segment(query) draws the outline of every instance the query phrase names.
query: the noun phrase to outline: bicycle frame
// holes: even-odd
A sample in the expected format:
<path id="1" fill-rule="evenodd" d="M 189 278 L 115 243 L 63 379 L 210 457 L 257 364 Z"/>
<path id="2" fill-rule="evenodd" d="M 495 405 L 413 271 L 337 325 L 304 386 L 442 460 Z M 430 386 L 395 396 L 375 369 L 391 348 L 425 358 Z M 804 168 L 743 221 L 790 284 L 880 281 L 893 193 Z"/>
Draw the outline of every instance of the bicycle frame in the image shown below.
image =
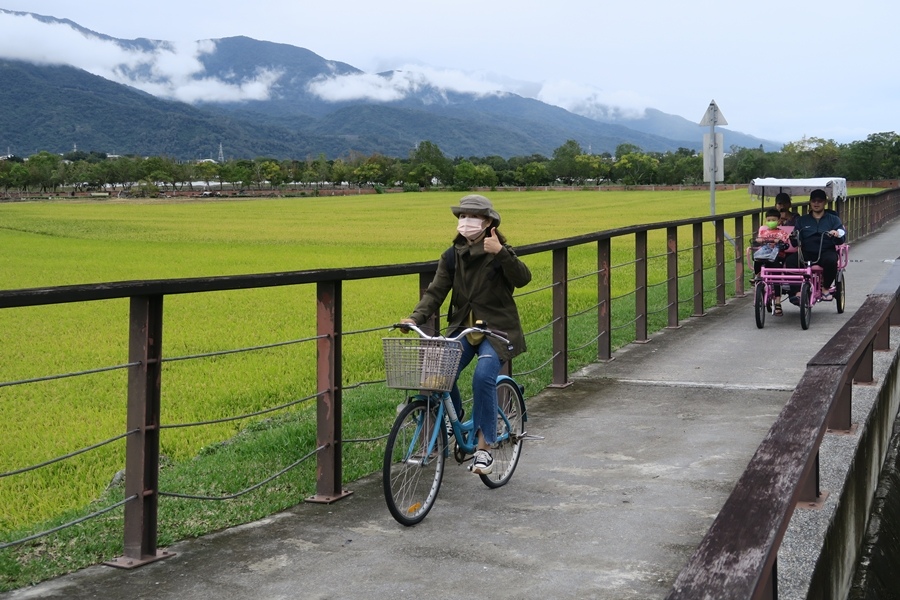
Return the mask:
<path id="1" fill-rule="evenodd" d="M 775 294 L 774 290 L 776 285 L 781 285 L 782 296 L 789 286 L 799 286 L 806 282 L 810 283 L 811 306 L 821 297 L 821 275 L 822 271 L 820 267 L 808 266 L 804 268 L 769 267 L 763 266 L 760 271 L 760 276 L 766 285 L 765 299 L 767 303 Z"/>
<path id="2" fill-rule="evenodd" d="M 428 442 L 426 457 L 422 463 L 427 464 L 427 456 L 431 456 L 437 444 L 437 437 L 441 432 L 440 426 L 447 420 L 451 425 L 455 440 L 459 449 L 466 454 L 474 454 L 477 448 L 473 419 L 470 418 L 464 422 L 455 417 L 455 407 L 451 411 L 452 401 L 449 392 L 436 392 L 429 395 L 421 394 L 410 396 L 408 400 L 426 400 L 430 405 L 437 404 L 438 406 L 430 438 Z M 498 435 L 497 441 L 498 445 L 510 438 L 508 432 L 512 427 L 504 411 L 498 407 L 499 412 L 506 426 L 504 433 Z M 423 433 L 426 423 L 418 423 L 414 438 L 418 439 Z M 501 375 L 496 381 L 508 380 L 514 381 L 507 376 Z M 414 442 L 412 442 L 408 454 L 412 455 Z"/>

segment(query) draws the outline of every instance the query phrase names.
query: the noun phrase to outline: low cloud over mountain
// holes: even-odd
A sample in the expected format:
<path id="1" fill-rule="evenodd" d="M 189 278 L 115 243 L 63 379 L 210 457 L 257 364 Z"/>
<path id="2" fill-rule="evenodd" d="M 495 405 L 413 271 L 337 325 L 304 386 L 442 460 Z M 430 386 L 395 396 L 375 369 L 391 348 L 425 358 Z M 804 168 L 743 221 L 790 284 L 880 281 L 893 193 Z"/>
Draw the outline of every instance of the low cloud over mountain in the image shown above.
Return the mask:
<path id="1" fill-rule="evenodd" d="M 699 147 L 701 136 L 696 124 L 674 116 L 648 112 L 641 98 L 626 94 L 611 94 L 562 80 L 541 84 L 511 80 L 498 75 L 412 65 L 377 74 L 367 73 L 346 64 L 328 60 L 302 48 L 239 37 L 179 43 L 144 39 L 122 40 L 83 28 L 71 21 L 0 9 L 0 58 L 40 66 L 69 66 L 162 99 L 191 104 L 209 116 L 227 115 L 253 129 L 254 123 L 283 129 L 292 139 L 314 131 L 317 136 L 335 135 L 342 141 L 329 144 L 328 153 L 353 150 L 405 153 L 421 139 L 431 139 L 451 155 L 548 153 L 570 138 L 598 152 L 613 151 L 618 143 L 631 142 L 648 151 Z M 390 129 L 358 119 L 353 114 L 364 104 L 377 104 L 391 109 L 379 113 L 391 123 Z M 425 111 L 432 116 L 425 121 L 408 111 Z M 754 146 L 775 144 L 746 136 Z M 516 132 L 515 136 L 503 134 L 502 127 Z M 655 130 L 664 119 L 664 133 Z M 488 138 L 485 122 L 492 124 Z M 565 115 L 552 111 L 565 108 Z M 744 145 L 732 137 L 730 143 Z"/>
<path id="2" fill-rule="evenodd" d="M 186 102 L 238 102 L 246 100 L 268 100 L 284 71 L 262 67 L 251 77 L 232 80 L 207 73 L 201 57 L 216 53 L 216 41 L 173 42 L 146 40 L 121 40 L 83 28 L 71 21 L 0 9 L 0 29 L 7 33 L 0 39 L 0 57 L 40 64 L 72 66 L 116 82 L 131 86 L 159 97 Z M 602 91 L 570 82 L 560 81 L 541 84 L 515 81 L 487 73 L 469 73 L 420 65 L 402 65 L 387 74 L 356 73 L 321 77 L 309 83 L 311 91 L 324 101 L 368 100 L 382 102 L 401 100 L 425 87 L 478 95 L 512 93 L 537 99 L 589 117 L 598 112 L 640 116 L 646 106 L 640 98 L 625 94 L 606 95 Z"/>

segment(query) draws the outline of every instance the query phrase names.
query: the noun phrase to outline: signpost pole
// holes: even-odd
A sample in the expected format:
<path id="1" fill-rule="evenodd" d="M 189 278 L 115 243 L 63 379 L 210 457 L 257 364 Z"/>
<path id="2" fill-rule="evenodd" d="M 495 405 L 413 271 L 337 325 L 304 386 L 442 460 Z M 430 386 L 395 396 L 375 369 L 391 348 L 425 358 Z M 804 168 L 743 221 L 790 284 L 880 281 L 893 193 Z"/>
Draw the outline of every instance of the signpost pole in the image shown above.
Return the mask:
<path id="1" fill-rule="evenodd" d="M 717 175 L 716 170 L 716 161 L 711 159 L 710 164 L 710 215 L 715 215 L 715 196 Z M 715 126 L 715 120 L 710 122 L 709 131 L 710 147 L 706 150 L 711 152 L 711 154 L 714 158 L 719 150 L 716 145 Z M 714 108 L 716 104 L 712 103 L 710 108 Z"/>
<path id="2" fill-rule="evenodd" d="M 710 183 L 710 214 L 715 216 L 715 195 L 716 181 L 724 181 L 723 154 L 722 134 L 716 134 L 715 125 L 727 125 L 727 122 L 713 99 L 699 125 L 703 126 L 709 126 L 709 134 L 704 135 L 704 176 Z"/>

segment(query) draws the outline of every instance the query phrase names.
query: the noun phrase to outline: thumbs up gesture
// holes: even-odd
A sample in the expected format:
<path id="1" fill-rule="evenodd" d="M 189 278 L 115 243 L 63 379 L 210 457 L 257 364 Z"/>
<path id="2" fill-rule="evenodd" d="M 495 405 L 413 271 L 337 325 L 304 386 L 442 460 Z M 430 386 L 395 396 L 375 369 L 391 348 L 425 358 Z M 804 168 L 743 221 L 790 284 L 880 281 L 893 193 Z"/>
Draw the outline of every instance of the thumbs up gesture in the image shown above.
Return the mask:
<path id="1" fill-rule="evenodd" d="M 502 245 L 496 235 L 496 228 L 492 227 L 489 231 L 484 240 L 484 249 L 487 254 L 497 254 L 502 249 Z"/>

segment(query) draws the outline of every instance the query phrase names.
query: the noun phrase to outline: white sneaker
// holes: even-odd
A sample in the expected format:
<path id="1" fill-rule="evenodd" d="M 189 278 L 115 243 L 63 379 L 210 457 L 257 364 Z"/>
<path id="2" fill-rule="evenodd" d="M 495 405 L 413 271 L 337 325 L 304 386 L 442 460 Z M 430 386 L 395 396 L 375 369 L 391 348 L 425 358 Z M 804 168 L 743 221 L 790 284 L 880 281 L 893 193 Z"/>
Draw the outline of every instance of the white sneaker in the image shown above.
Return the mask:
<path id="1" fill-rule="evenodd" d="M 474 474 L 485 475 L 492 473 L 493 463 L 492 455 L 488 451 L 479 449 L 475 452 L 474 459 L 471 470 Z"/>

